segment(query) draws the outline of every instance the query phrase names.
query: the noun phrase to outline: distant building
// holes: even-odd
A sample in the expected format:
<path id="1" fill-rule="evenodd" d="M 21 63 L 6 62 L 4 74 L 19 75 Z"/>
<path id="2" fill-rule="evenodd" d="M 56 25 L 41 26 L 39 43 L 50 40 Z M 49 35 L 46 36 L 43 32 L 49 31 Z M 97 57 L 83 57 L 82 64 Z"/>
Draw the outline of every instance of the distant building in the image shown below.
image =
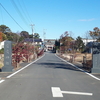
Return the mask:
<path id="1" fill-rule="evenodd" d="M 33 43 L 33 41 L 35 45 L 41 45 L 42 43 L 42 39 L 36 39 L 30 38 L 26 38 L 25 37 L 24 42 L 29 42 Z"/>
<path id="2" fill-rule="evenodd" d="M 54 44 L 55 46 L 55 41 L 57 40 L 54 39 L 44 39 L 44 44 L 47 50 L 53 50 Z"/>
<path id="3" fill-rule="evenodd" d="M 90 39 L 82 38 L 82 40 L 85 45 L 90 42 L 96 41 L 96 39 Z"/>
<path id="4" fill-rule="evenodd" d="M 0 43 L 0 51 L 3 47 L 4 49 L 4 44 L 6 40 L 1 42 Z"/>

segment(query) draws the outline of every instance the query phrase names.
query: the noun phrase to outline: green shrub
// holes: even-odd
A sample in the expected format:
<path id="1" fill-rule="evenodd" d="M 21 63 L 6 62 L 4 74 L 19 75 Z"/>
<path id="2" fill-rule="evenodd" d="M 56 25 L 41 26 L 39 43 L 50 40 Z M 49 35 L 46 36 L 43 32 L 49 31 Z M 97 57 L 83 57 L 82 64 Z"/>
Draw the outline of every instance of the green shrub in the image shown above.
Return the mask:
<path id="1" fill-rule="evenodd" d="M 0 51 L 0 54 L 4 54 L 4 49 L 3 47 Z"/>

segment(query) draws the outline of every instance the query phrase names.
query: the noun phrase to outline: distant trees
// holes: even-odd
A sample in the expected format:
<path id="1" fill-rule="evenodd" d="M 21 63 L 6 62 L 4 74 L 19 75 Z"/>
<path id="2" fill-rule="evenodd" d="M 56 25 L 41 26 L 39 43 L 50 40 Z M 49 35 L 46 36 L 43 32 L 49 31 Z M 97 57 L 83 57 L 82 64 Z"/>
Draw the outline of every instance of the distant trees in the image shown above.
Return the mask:
<path id="1" fill-rule="evenodd" d="M 11 32 L 10 28 L 5 25 L 0 25 L 0 30 L 2 33 L 6 33 L 9 32 L 10 33 Z"/>
<path id="2" fill-rule="evenodd" d="M 90 36 L 94 39 L 97 39 L 97 41 L 100 41 L 100 29 L 97 27 L 96 27 L 92 30 L 94 31 L 89 31 Z"/>
<path id="3" fill-rule="evenodd" d="M 2 34 L 2 40 L 7 40 L 7 36 L 3 33 Z"/>
<path id="4" fill-rule="evenodd" d="M 41 36 L 37 33 L 36 34 L 35 32 L 33 37 L 33 34 L 29 35 L 29 38 L 33 38 L 34 37 L 34 39 L 39 39 L 40 37 Z"/>
<path id="5" fill-rule="evenodd" d="M 83 42 L 81 37 L 79 35 L 76 39 L 74 47 L 75 47 L 75 49 L 79 51 L 83 51 L 85 46 Z"/>
<path id="6" fill-rule="evenodd" d="M 60 49 L 60 40 L 61 39 L 55 41 L 55 48 L 56 50 Z"/>
<path id="7" fill-rule="evenodd" d="M 31 35 L 26 31 L 22 31 L 18 34 L 11 31 L 9 27 L 5 25 L 0 25 L 0 33 L 1 31 L 3 35 L 1 36 L 3 36 L 3 40 L 1 41 L 5 40 L 14 41 L 12 42 L 17 42 L 24 41 L 25 38 L 33 38 L 33 34 Z M 40 35 L 38 33 L 34 33 L 34 38 L 36 39 L 40 38 Z"/>
<path id="8" fill-rule="evenodd" d="M 10 28 L 8 26 L 4 25 L 0 25 L 0 31 L 2 32 L 3 40 L 9 40 L 15 42 L 17 42 L 19 40 L 20 36 L 15 33 L 11 32 Z"/>
<path id="9" fill-rule="evenodd" d="M 29 38 L 29 33 L 26 31 L 21 31 L 20 35 L 22 36 L 20 37 Z"/>
<path id="10" fill-rule="evenodd" d="M 71 44 L 74 39 L 70 36 L 69 37 L 69 33 L 66 31 L 65 33 L 60 36 L 60 50 L 64 52 L 70 50 L 68 49 L 72 50 L 71 45 Z"/>
<path id="11" fill-rule="evenodd" d="M 81 37 L 79 35 L 76 39 L 75 41 L 70 35 L 69 37 L 69 33 L 66 31 L 65 33 L 60 36 L 60 41 L 59 39 L 60 44 L 59 42 L 60 48 L 60 51 L 63 52 L 73 52 L 73 53 L 77 51 L 80 52 L 82 52 L 84 50 L 85 46 Z M 56 45 L 58 42 L 57 40 L 55 43 Z"/>
<path id="12" fill-rule="evenodd" d="M 34 33 L 34 37 L 35 39 L 39 39 L 40 37 L 38 33 Z"/>

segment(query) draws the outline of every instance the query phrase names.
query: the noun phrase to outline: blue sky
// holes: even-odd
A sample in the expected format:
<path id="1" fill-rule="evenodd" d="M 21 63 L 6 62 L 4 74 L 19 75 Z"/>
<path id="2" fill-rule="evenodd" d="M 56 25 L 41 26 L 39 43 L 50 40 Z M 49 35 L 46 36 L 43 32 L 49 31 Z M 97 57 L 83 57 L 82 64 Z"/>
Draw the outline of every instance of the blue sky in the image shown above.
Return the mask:
<path id="1" fill-rule="evenodd" d="M 100 29 L 100 4 L 100 0 L 0 0 L 0 2 L 3 6 L 16 21 L 23 29 L 21 29 L 12 19 L 5 11 L 0 5 L 0 25 L 3 24 L 8 26 L 13 32 L 22 31 L 26 31 L 32 34 L 31 26 L 29 25 L 34 24 L 34 31 L 35 33 L 39 33 L 41 38 L 43 38 L 43 34 L 45 30 L 45 38 L 48 39 L 59 39 L 61 35 L 62 34 L 66 31 L 68 31 L 71 35 L 74 39 L 75 38 L 78 36 L 85 38 L 87 31 L 93 30 L 94 27 L 99 27 Z"/>

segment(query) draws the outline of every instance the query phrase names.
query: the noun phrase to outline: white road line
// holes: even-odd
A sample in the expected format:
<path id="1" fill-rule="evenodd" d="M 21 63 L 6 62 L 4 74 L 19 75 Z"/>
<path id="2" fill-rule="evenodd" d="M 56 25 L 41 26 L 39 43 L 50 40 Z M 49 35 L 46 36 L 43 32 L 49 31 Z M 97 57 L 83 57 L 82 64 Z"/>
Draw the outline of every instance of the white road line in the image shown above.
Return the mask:
<path id="1" fill-rule="evenodd" d="M 70 94 L 79 95 L 83 95 L 92 96 L 94 94 L 92 93 L 88 93 L 82 92 L 78 92 L 66 91 L 60 91 L 62 90 L 58 87 L 51 87 L 52 95 L 54 97 L 63 97 L 63 93 L 66 94 Z"/>
<path id="2" fill-rule="evenodd" d="M 93 94 L 94 93 L 90 93 L 78 92 L 66 91 L 62 91 L 62 93 L 69 94 L 81 95 L 85 95 L 92 96 Z"/>
<path id="3" fill-rule="evenodd" d="M 61 58 L 55 54 L 58 58 L 69 64 L 83 72 L 95 79 L 100 81 L 100 78 L 97 77 L 87 72 L 80 68 L 69 62 L 68 62 L 65 60 Z"/>
<path id="4" fill-rule="evenodd" d="M 85 72 L 86 74 L 94 78 L 95 79 L 100 81 L 100 78 L 98 78 L 95 76 L 89 73 Z"/>
<path id="5" fill-rule="evenodd" d="M 34 63 L 46 55 L 44 54 L 43 56 L 37 59 L 29 64 L 22 68 L 10 75 L 5 78 L 10 78 L 19 72 L 26 68 L 30 65 Z"/>
<path id="6" fill-rule="evenodd" d="M 63 97 L 62 93 L 59 87 L 51 87 L 51 89 L 53 97 Z"/>
<path id="7" fill-rule="evenodd" d="M 1 80 L 0 83 L 4 82 L 6 80 Z"/>

